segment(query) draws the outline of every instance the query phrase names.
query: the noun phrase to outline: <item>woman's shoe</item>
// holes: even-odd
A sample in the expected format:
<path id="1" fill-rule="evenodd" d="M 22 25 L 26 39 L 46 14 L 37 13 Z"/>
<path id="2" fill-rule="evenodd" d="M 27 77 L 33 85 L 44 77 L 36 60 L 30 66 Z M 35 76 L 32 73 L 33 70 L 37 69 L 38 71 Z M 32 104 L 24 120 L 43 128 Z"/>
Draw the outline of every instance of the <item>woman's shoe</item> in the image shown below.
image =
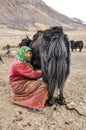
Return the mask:
<path id="1" fill-rule="evenodd" d="M 36 113 L 43 114 L 44 114 L 44 111 L 42 110 L 31 108 L 28 109 L 28 110 Z"/>
<path id="2" fill-rule="evenodd" d="M 35 109 L 34 109 L 31 111 L 41 114 L 45 113 L 44 112 L 43 110 Z"/>

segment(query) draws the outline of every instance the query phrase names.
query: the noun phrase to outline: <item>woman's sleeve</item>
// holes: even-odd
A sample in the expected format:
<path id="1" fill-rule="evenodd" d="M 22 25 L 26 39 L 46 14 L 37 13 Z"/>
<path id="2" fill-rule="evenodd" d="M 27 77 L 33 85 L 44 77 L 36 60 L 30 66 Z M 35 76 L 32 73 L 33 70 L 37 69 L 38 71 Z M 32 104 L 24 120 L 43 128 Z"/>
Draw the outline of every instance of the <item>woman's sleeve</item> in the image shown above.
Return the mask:
<path id="1" fill-rule="evenodd" d="M 26 77 L 26 78 L 35 79 L 42 77 L 42 73 L 38 71 L 33 70 L 33 68 L 31 68 L 28 64 L 24 63 L 26 64 L 18 64 L 17 66 L 17 70 L 16 70 L 18 75 Z"/>

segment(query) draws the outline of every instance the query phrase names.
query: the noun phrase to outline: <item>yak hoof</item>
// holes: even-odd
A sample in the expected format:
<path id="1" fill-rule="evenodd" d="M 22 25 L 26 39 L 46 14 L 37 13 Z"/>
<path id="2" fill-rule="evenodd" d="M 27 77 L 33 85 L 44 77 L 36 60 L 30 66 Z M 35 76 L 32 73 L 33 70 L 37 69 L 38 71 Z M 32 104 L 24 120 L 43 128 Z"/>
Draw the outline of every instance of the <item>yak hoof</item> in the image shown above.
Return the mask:
<path id="1" fill-rule="evenodd" d="M 65 103 L 65 98 L 64 97 L 62 98 L 57 99 L 57 102 L 61 105 L 65 105 L 66 101 Z"/>
<path id="2" fill-rule="evenodd" d="M 56 103 L 56 99 L 58 98 L 54 97 L 50 100 L 49 99 L 46 101 L 46 105 L 52 106 L 53 105 Z"/>
<path id="3" fill-rule="evenodd" d="M 47 100 L 46 103 L 46 105 L 51 106 L 53 105 L 51 101 Z"/>

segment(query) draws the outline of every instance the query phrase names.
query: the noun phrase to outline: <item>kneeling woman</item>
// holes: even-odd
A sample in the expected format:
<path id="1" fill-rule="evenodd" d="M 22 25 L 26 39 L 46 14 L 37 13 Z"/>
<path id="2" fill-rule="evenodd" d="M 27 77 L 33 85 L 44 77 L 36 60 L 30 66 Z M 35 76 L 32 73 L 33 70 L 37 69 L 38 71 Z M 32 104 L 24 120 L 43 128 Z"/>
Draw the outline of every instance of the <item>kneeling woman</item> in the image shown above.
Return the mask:
<path id="1" fill-rule="evenodd" d="M 32 111 L 39 112 L 39 113 L 43 112 L 43 109 L 48 96 L 48 92 L 47 85 L 44 81 L 40 80 L 37 79 L 41 77 L 42 77 L 42 71 L 40 70 L 34 70 L 34 69 L 30 63 L 31 58 L 32 54 L 31 48 L 23 46 L 25 47 L 21 47 L 18 51 L 18 53 L 12 64 L 10 72 L 9 78 L 11 85 L 12 91 L 12 95 L 13 103 L 23 106 L 24 106 L 32 110 Z"/>

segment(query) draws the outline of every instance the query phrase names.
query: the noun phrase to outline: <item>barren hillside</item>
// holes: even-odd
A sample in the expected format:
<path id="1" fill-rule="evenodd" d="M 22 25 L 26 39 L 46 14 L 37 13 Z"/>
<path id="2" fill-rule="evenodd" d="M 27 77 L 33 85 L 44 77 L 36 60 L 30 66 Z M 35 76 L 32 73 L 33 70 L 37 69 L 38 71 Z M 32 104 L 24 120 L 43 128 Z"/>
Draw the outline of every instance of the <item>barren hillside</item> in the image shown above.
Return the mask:
<path id="1" fill-rule="evenodd" d="M 39 0 L 8 0 L 0 0 L 0 24 L 3 25 L 4 25 L 13 29 L 18 29 L 23 31 L 30 30 L 28 31 L 32 30 L 34 31 L 38 29 L 43 29 L 47 28 L 51 26 L 59 25 L 63 26 L 64 30 L 73 30 L 78 29 L 85 26 L 85 25 L 74 23 L 71 19 L 64 15 L 58 12 L 57 12 L 46 5 L 43 1 Z"/>

